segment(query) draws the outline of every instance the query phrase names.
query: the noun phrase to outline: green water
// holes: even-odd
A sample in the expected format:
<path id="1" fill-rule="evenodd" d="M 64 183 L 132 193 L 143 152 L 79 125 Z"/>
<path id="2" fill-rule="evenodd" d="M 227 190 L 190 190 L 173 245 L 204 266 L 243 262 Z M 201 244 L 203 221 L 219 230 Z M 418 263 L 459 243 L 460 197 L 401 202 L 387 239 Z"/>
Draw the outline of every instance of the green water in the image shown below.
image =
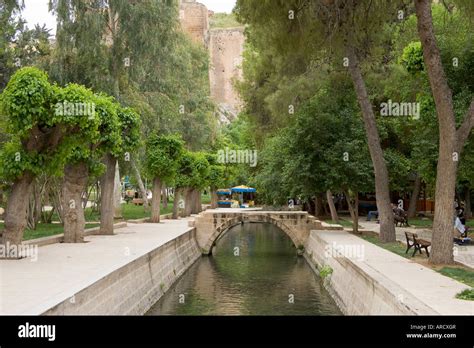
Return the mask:
<path id="1" fill-rule="evenodd" d="M 285 233 L 272 224 L 260 223 L 249 223 L 231 228 L 218 240 L 212 256 L 200 258 L 149 311 L 146 315 L 340 315 L 341 313 L 332 299 L 323 286 L 321 278 L 315 274 L 304 259 L 296 256 L 296 250 Z"/>

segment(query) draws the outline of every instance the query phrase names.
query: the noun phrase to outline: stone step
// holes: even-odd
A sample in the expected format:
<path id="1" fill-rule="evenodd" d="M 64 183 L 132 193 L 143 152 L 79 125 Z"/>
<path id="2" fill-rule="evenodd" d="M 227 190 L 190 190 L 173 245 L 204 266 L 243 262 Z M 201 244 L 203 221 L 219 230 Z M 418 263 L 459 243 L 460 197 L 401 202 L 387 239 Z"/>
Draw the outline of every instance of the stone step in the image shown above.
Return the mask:
<path id="1" fill-rule="evenodd" d="M 342 225 L 336 224 L 331 224 L 321 221 L 321 225 L 324 230 L 342 230 L 344 229 Z"/>

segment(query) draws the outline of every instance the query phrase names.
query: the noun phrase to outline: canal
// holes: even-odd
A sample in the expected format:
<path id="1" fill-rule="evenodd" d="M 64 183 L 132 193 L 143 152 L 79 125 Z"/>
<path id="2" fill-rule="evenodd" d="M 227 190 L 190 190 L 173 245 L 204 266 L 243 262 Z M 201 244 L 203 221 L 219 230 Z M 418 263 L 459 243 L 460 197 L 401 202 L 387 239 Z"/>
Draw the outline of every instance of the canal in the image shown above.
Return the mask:
<path id="1" fill-rule="evenodd" d="M 267 223 L 249 223 L 232 227 L 219 238 L 211 256 L 201 258 L 189 268 L 186 272 L 152 308 L 145 315 L 341 315 L 340 311 L 322 283 L 322 279 L 314 273 L 303 257 L 296 256 L 296 250 L 288 236 L 277 227 Z"/>

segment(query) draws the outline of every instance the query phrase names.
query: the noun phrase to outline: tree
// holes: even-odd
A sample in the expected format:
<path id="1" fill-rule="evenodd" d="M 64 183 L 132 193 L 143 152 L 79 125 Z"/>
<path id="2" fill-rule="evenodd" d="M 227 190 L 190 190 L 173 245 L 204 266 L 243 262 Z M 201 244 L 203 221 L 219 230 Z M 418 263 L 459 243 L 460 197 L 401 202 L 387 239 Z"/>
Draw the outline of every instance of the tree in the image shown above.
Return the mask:
<path id="1" fill-rule="evenodd" d="M 57 46 L 55 57 L 56 64 L 51 64 L 53 77 L 62 83 L 77 82 L 112 95 L 124 105 L 132 106 L 141 115 L 145 137 L 156 130 L 165 135 L 180 132 L 190 147 L 196 149 L 208 143 L 213 134 L 215 121 L 212 116 L 213 106 L 208 97 L 208 53 L 202 48 L 192 44 L 180 30 L 178 18 L 178 2 L 174 0 L 150 1 L 133 1 L 119 0 L 115 1 L 51 0 L 50 5 L 58 19 Z M 108 158 L 103 158 L 108 168 L 102 181 L 107 194 L 101 197 L 108 197 L 113 184 L 104 182 L 114 179 L 111 172 L 116 173 L 117 163 Z M 130 162 L 145 200 L 146 196 L 139 169 L 144 159 L 138 156 Z M 120 205 L 116 205 L 115 212 L 119 215 Z"/>
<path id="2" fill-rule="evenodd" d="M 58 112 L 57 106 L 59 92 L 58 87 L 50 84 L 46 73 L 35 68 L 28 67 L 20 69 L 14 74 L 0 97 L 2 112 L 7 118 L 7 130 L 10 139 L 4 146 L 0 157 L 1 163 L 2 177 L 13 182 L 6 210 L 5 227 L 3 234 L 3 243 L 20 244 L 26 223 L 26 214 L 30 189 L 34 179 L 43 171 L 55 176 L 63 169 L 67 155 L 74 148 L 74 142 L 70 140 L 81 130 L 81 121 L 76 117 L 71 117 L 68 113 Z"/>
<path id="3" fill-rule="evenodd" d="M 385 242 L 395 241 L 395 230 L 390 202 L 388 172 L 384 158 L 374 113 L 363 75 L 365 69 L 364 62 L 370 60 L 383 40 L 387 21 L 396 21 L 399 2 L 382 2 L 343 0 L 315 1 L 300 3 L 299 1 L 279 2 L 277 7 L 274 2 L 256 2 L 249 0 L 238 0 L 236 9 L 237 18 L 251 25 L 251 38 L 253 43 L 279 57 L 278 63 L 288 63 L 290 58 L 297 59 L 304 67 L 325 66 L 324 61 L 328 62 L 335 68 L 348 67 L 362 114 L 375 176 L 375 188 L 380 219 L 380 239 Z M 288 14 L 292 11 L 294 15 L 294 21 Z M 287 69 L 294 73 L 295 68 Z M 297 74 L 303 75 L 304 71 Z"/>
<path id="4" fill-rule="evenodd" d="M 153 178 L 152 205 L 151 217 L 150 222 L 160 222 L 160 210 L 162 186 L 163 182 L 169 183 L 173 181 L 177 170 L 180 157 L 183 151 L 183 141 L 177 135 L 160 136 L 153 134 L 148 139 L 146 143 L 146 166 L 149 177 Z"/>
<path id="5" fill-rule="evenodd" d="M 176 177 L 174 181 L 175 189 L 175 193 L 173 211 L 173 218 L 177 218 L 179 203 L 181 196 L 184 198 L 184 207 L 183 216 L 189 216 L 194 212 L 196 213 L 200 211 L 200 192 L 207 184 L 207 180 L 209 176 L 209 163 L 207 160 L 205 153 L 199 152 L 184 151 L 178 162 L 178 169 Z"/>
<path id="6" fill-rule="evenodd" d="M 15 58 L 14 46 L 15 48 L 15 39 L 23 25 L 22 20 L 17 17 L 24 6 L 23 1 L 17 0 L 0 0 L 0 92 L 5 87 L 16 67 L 17 61 Z"/>
<path id="7" fill-rule="evenodd" d="M 217 193 L 217 189 L 223 186 L 225 182 L 225 178 L 224 176 L 225 170 L 224 166 L 217 161 L 217 156 L 209 153 L 205 155 L 209 165 L 208 177 L 206 179 L 207 184 L 209 185 L 211 197 L 211 208 L 214 209 L 218 207 L 217 200 L 218 200 Z"/>
<path id="8" fill-rule="evenodd" d="M 362 123 L 357 113 L 356 99 L 352 90 L 351 81 L 342 73 L 331 73 L 318 82 L 318 91 L 310 100 L 301 105 L 289 125 L 267 141 L 260 157 L 259 172 L 256 177 L 258 192 L 265 192 L 264 200 L 271 204 L 286 204 L 288 199 L 298 197 L 307 202 L 321 196 L 322 192 L 331 192 L 328 203 L 332 200 L 332 193 L 343 193 L 346 197 L 353 222 L 354 231 L 357 232 L 358 217 L 357 212 L 357 202 L 358 192 L 368 192 L 373 184 L 371 173 L 372 169 Z"/>
<path id="9" fill-rule="evenodd" d="M 456 121 L 453 103 L 452 91 L 450 87 L 442 64 L 441 57 L 434 31 L 431 4 L 429 0 L 416 0 L 415 4 L 418 23 L 418 30 L 423 50 L 424 63 L 427 71 L 436 107 L 439 125 L 439 153 L 437 169 L 435 198 L 436 202 L 433 226 L 432 251 L 430 261 L 436 264 L 450 264 L 454 262 L 452 247 L 452 231 L 453 201 L 455 193 L 456 176 L 459 158 L 474 125 L 474 97 L 460 127 L 456 128 Z"/>
<path id="10" fill-rule="evenodd" d="M 103 144 L 104 151 L 103 162 L 105 166 L 105 172 L 101 179 L 100 234 L 113 234 L 113 225 L 115 212 L 114 199 L 114 195 L 115 169 L 119 158 L 125 157 L 128 161 L 130 157 L 130 151 L 136 149 L 140 144 L 140 119 L 138 114 L 131 108 L 123 108 L 118 105 L 113 97 L 102 96 L 99 100 L 99 113 L 105 117 L 109 117 L 111 120 L 105 120 L 100 129 L 103 140 Z"/>
<path id="11" fill-rule="evenodd" d="M 74 84 L 70 84 L 59 91 L 57 112 L 64 114 L 75 121 L 79 131 L 71 137 L 74 144 L 72 150 L 67 156 L 62 185 L 62 216 L 64 227 L 64 242 L 69 243 L 74 243 L 83 242 L 85 223 L 84 211 L 82 202 L 91 169 L 94 163 L 94 154 L 97 149 L 96 145 L 100 138 L 99 128 L 100 120 L 97 113 L 91 111 L 93 110 L 90 106 L 94 105 L 95 110 L 95 97 L 92 91 L 82 86 Z M 83 114 L 74 109 L 76 105 L 82 105 L 81 110 L 86 110 L 90 111 Z"/>
<path id="12" fill-rule="evenodd" d="M 185 196 L 186 215 L 197 214 L 202 211 L 201 196 L 201 192 L 207 185 L 207 181 L 209 174 L 209 163 L 207 159 L 206 153 L 200 152 L 190 152 L 191 162 L 191 170 L 189 178 L 189 184 L 188 189 Z"/>

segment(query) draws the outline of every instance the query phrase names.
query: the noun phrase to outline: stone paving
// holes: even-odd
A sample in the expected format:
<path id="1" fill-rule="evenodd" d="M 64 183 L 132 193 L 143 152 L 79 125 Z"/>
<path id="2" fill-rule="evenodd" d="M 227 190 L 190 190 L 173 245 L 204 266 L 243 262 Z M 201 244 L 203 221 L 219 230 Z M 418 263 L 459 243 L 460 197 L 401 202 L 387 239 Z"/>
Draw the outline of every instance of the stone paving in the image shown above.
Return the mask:
<path id="1" fill-rule="evenodd" d="M 87 287 L 108 274 L 184 233 L 189 230 L 188 219 L 166 220 L 158 224 L 147 223 L 137 224 L 129 223 L 127 227 L 116 229 L 115 234 L 110 236 L 98 235 L 89 236 L 85 238 L 86 243 L 72 244 L 58 243 L 39 247 L 36 261 L 32 258 L 26 258 L 18 260 L 0 260 L 0 315 L 39 315 L 53 306 L 71 297 L 79 291 Z"/>

